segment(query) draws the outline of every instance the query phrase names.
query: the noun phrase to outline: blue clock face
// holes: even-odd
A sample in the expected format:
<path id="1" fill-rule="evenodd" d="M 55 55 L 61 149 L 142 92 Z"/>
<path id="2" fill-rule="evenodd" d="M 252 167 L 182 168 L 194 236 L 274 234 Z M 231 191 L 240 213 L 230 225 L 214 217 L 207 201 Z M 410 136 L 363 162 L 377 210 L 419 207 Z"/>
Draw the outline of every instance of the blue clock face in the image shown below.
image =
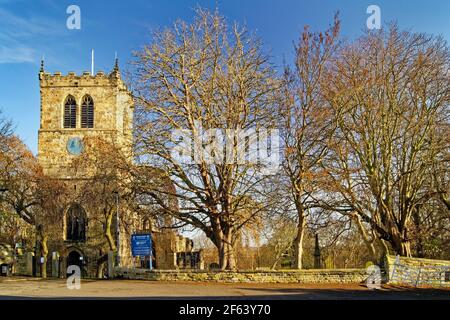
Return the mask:
<path id="1" fill-rule="evenodd" d="M 69 138 L 67 144 L 67 148 L 68 152 L 74 155 L 80 155 L 83 149 L 83 146 L 81 138 L 77 137 L 73 137 L 75 138 Z"/>

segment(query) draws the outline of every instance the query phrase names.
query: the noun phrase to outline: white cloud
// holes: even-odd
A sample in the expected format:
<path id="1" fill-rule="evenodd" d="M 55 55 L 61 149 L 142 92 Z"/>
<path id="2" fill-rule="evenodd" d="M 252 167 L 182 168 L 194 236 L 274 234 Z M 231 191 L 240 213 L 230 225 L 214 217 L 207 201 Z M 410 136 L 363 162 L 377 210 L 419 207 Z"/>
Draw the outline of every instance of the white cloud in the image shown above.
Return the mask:
<path id="1" fill-rule="evenodd" d="M 30 63 L 34 62 L 35 51 L 31 48 L 24 46 L 19 46 L 11 47 L 1 46 L 0 44 L 0 64 L 7 63 L 26 63 L 26 62 Z"/>
<path id="2" fill-rule="evenodd" d="M 0 64 L 5 63 L 34 63 L 37 59 L 37 55 L 41 55 L 44 50 L 49 52 L 49 48 L 44 45 L 49 36 L 58 36 L 63 35 L 66 31 L 64 23 L 59 23 L 55 20 L 40 16 L 23 17 L 13 13 L 5 9 L 0 8 Z M 6 0 L 0 0 L 0 2 Z"/>

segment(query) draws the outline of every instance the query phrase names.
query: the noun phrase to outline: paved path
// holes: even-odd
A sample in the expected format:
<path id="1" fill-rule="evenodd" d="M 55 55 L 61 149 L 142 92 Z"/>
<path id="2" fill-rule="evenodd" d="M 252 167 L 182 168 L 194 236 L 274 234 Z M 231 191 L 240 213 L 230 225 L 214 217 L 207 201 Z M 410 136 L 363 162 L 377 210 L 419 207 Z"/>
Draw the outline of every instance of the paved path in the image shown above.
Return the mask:
<path id="1" fill-rule="evenodd" d="M 115 299 L 119 298 L 136 299 L 250 299 L 304 299 L 308 300 L 317 299 L 444 299 L 450 299 L 450 289 L 437 290 L 433 289 L 411 289 L 396 287 L 384 287 L 380 290 L 372 291 L 361 285 L 356 284 L 346 285 L 282 284 L 213 283 L 145 281 L 133 280 L 82 280 L 80 289 L 68 290 L 65 280 L 45 280 L 34 278 L 25 278 L 13 277 L 11 278 L 0 278 L 0 299 L 20 299 L 39 298 L 62 299 L 71 298 L 87 299 L 96 298 Z"/>

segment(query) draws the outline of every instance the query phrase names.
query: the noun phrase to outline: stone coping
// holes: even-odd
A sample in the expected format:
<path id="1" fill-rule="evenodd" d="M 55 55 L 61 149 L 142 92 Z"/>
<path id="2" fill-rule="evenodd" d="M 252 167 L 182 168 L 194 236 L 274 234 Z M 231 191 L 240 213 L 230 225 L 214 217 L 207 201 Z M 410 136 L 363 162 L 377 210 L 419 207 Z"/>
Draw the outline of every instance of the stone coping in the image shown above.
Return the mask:
<path id="1" fill-rule="evenodd" d="M 204 281 L 209 282 L 242 282 L 265 283 L 361 283 L 367 278 L 366 269 L 318 269 L 296 270 L 277 270 L 271 271 L 251 270 L 243 271 L 197 270 L 153 270 L 126 268 L 115 268 L 116 278 L 135 280 L 166 281 L 189 281 L 200 282 Z"/>
<path id="2" fill-rule="evenodd" d="M 419 263 L 425 265 L 436 266 L 443 265 L 450 266 L 450 261 L 448 260 L 439 260 L 435 259 L 421 258 L 409 257 L 399 256 L 399 260 L 402 262 L 411 263 Z M 388 255 L 389 262 L 394 261 L 396 260 L 396 256 L 392 255 Z"/>
<path id="3" fill-rule="evenodd" d="M 159 273 L 163 274 L 172 273 L 202 273 L 221 274 L 219 273 L 228 274 L 279 274 L 302 273 L 312 273 L 310 274 L 325 273 L 329 274 L 332 273 L 347 273 L 351 274 L 356 273 L 366 273 L 366 269 L 359 269 L 355 268 L 351 269 L 291 269 L 269 270 L 239 270 L 235 271 L 227 270 L 208 270 L 186 269 L 161 270 L 157 269 L 151 270 L 140 268 L 115 267 L 115 269 L 120 272 L 147 273 Z"/>

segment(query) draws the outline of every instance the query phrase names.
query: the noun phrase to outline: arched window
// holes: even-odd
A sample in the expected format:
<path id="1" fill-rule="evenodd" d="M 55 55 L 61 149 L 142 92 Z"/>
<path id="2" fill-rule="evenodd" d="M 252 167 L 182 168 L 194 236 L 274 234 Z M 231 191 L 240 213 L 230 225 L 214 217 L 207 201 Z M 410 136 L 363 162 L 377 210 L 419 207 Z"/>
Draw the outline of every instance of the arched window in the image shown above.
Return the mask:
<path id="1" fill-rule="evenodd" d="M 151 230 L 151 222 L 149 218 L 144 218 L 143 223 L 143 230 Z"/>
<path id="2" fill-rule="evenodd" d="M 87 219 L 85 211 L 79 204 L 73 204 L 69 209 L 66 216 L 66 240 L 77 241 L 86 241 L 86 233 Z"/>
<path id="3" fill-rule="evenodd" d="M 66 99 L 64 107 L 64 128 L 76 128 L 76 102 L 74 97 L 70 95 L 66 98 Z"/>
<path id="4" fill-rule="evenodd" d="M 81 127 L 84 128 L 93 128 L 94 126 L 94 104 L 93 100 L 91 96 L 88 95 L 83 98 L 81 108 Z"/>

